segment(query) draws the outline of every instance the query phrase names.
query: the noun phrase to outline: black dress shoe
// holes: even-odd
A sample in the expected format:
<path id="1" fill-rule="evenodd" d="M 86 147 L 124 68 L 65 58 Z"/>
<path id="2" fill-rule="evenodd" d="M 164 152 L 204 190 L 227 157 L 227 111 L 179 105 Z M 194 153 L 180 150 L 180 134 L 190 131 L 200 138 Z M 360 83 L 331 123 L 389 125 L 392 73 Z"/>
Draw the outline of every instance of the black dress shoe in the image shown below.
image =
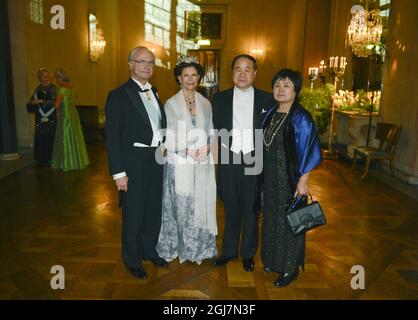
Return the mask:
<path id="1" fill-rule="evenodd" d="M 248 272 L 253 272 L 254 270 L 254 262 L 252 258 L 248 258 L 250 259 L 243 259 L 243 269 Z"/>
<path id="2" fill-rule="evenodd" d="M 264 272 L 269 273 L 274 272 L 271 268 L 267 267 L 264 267 Z"/>
<path id="3" fill-rule="evenodd" d="M 146 271 L 142 267 L 138 267 L 136 268 L 128 268 L 128 269 L 133 276 L 137 278 L 144 279 L 148 278 L 146 277 L 148 276 Z"/>
<path id="4" fill-rule="evenodd" d="M 215 266 L 223 266 L 227 264 L 231 258 L 225 257 L 226 256 L 221 256 L 217 258 L 213 262 Z"/>
<path id="5" fill-rule="evenodd" d="M 154 265 L 160 267 L 164 267 L 168 266 L 168 262 L 164 259 L 160 257 L 156 257 L 156 258 L 149 259 Z"/>
<path id="6" fill-rule="evenodd" d="M 274 285 L 278 287 L 284 287 L 290 284 L 293 280 L 297 278 L 299 272 L 297 268 L 294 272 L 290 273 L 286 273 L 282 274 L 274 281 Z"/>

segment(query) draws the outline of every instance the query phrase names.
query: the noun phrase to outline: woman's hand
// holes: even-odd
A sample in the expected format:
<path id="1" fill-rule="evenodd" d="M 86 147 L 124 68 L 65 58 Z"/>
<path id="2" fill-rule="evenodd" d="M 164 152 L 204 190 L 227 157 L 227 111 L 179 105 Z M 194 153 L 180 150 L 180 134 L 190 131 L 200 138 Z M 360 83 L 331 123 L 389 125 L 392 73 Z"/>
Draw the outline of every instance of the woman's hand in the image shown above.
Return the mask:
<path id="1" fill-rule="evenodd" d="M 194 160 L 199 162 L 202 161 L 206 160 L 208 155 L 210 151 L 210 146 L 209 144 L 197 149 L 187 149 L 187 155 L 191 157 Z"/>
<path id="2" fill-rule="evenodd" d="M 294 196 L 295 197 L 306 195 L 310 194 L 309 193 L 308 181 L 309 179 L 309 172 L 302 176 L 301 176 L 297 185 L 296 190 Z"/>
<path id="3" fill-rule="evenodd" d="M 206 160 L 208 155 L 210 151 L 210 145 L 208 144 L 202 147 L 198 150 L 199 154 L 199 160 L 202 161 Z"/>
<path id="4" fill-rule="evenodd" d="M 198 161 L 199 161 L 200 157 L 199 154 L 199 150 L 195 149 L 189 149 L 188 147 L 187 151 L 187 155 L 191 157 L 193 160 Z"/>

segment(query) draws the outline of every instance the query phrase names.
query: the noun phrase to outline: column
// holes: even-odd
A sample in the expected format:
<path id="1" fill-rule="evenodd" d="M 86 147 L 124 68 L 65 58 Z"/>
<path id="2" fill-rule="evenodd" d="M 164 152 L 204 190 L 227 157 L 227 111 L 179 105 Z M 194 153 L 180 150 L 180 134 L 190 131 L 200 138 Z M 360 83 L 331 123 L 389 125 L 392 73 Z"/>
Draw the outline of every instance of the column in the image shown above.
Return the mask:
<path id="1" fill-rule="evenodd" d="M 0 1 L 0 65 L 4 67 L 4 69 L 0 74 L 0 160 L 12 160 L 20 158 L 17 152 L 17 139 L 14 103 L 13 86 L 10 38 L 9 31 L 9 22 L 7 1 Z"/>

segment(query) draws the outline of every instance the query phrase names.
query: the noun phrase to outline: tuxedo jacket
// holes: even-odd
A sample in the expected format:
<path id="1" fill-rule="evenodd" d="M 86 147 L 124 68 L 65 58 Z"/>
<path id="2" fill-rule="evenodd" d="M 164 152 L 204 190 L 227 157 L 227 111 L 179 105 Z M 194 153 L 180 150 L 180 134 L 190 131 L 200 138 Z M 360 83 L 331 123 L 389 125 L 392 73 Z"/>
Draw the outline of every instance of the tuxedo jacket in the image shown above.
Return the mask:
<path id="1" fill-rule="evenodd" d="M 140 87 L 130 78 L 126 83 L 109 93 L 105 108 L 106 120 L 105 125 L 106 143 L 108 152 L 110 176 L 124 171 L 129 176 L 137 173 L 142 170 L 146 170 L 146 167 L 155 163 L 155 148 L 150 148 L 153 138 L 153 133 L 150 120 L 139 93 Z M 161 125 L 162 129 L 166 129 L 166 117 L 163 106 L 158 96 L 156 89 L 153 86 L 152 91 L 159 105 L 161 116 Z M 137 148 L 140 144 L 141 148 Z"/>
<path id="2" fill-rule="evenodd" d="M 234 89 L 232 88 L 225 91 L 219 92 L 214 95 L 213 102 L 213 118 L 214 128 L 219 130 L 221 129 L 225 129 L 229 132 L 233 127 L 233 101 Z M 275 103 L 272 94 L 256 88 L 254 88 L 254 101 L 253 124 L 253 129 L 260 129 L 264 116 L 267 112 Z"/>
<path id="3" fill-rule="evenodd" d="M 220 130 L 225 129 L 230 133 L 233 128 L 233 102 L 234 90 L 233 88 L 223 91 L 215 94 L 213 100 L 213 119 L 214 129 Z M 254 100 L 253 123 L 253 129 L 261 129 L 262 122 L 267 111 L 275 104 L 272 94 L 256 88 L 254 88 Z M 228 165 L 221 164 L 221 152 L 225 152 L 222 142 L 219 137 L 218 142 L 218 177 L 217 182 L 219 195 L 222 197 L 222 182 L 228 169 Z M 228 148 L 232 147 L 232 134 L 230 134 Z M 232 158 L 230 155 L 229 159 L 232 164 Z"/>

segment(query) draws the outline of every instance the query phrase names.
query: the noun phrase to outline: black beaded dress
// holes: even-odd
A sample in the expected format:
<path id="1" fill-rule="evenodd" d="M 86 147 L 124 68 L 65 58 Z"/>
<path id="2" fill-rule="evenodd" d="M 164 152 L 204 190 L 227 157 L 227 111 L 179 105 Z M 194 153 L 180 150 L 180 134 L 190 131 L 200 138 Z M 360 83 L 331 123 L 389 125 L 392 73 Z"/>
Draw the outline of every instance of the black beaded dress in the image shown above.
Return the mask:
<path id="1" fill-rule="evenodd" d="M 293 198 L 294 190 L 290 190 L 289 180 L 287 170 L 283 134 L 285 125 L 284 124 L 277 130 L 280 123 L 290 119 L 284 119 L 287 113 L 282 113 L 276 112 L 265 131 L 264 144 L 264 199 L 261 255 L 264 266 L 276 272 L 285 273 L 293 272 L 298 266 L 304 266 L 305 238 L 305 234 L 297 236 L 293 235 L 288 226 L 286 220 L 286 211 L 289 201 Z"/>

